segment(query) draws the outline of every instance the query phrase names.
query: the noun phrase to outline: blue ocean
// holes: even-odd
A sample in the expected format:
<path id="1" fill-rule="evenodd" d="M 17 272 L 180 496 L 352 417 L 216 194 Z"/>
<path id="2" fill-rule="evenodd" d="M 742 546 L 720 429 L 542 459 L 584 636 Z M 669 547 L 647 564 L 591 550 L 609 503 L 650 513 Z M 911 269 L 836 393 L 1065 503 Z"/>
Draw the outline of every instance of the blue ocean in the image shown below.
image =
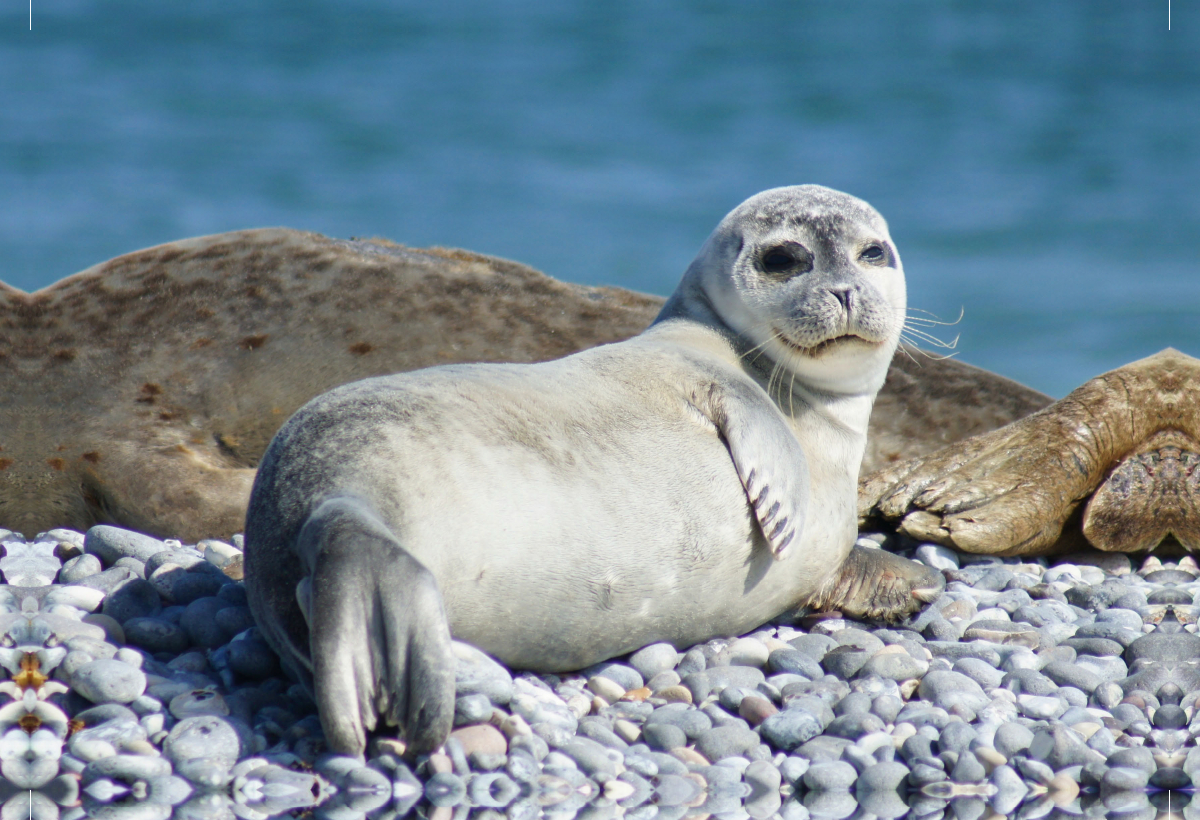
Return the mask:
<path id="1" fill-rule="evenodd" d="M 118 254 L 178 238 L 255 226 L 284 225 L 339 236 L 381 236 L 412 245 L 451 245 L 520 260 L 562 279 L 667 294 L 714 224 L 748 194 L 777 185 L 816 181 L 871 201 L 889 220 L 907 270 L 911 306 L 957 324 L 934 329 L 962 358 L 1058 396 L 1104 370 L 1171 346 L 1200 355 L 1200 8 L 1195 3 L 1141 2 L 798 2 L 794 0 L 610 2 L 275 0 L 146 3 L 127 0 L 34 0 L 0 7 L 0 279 L 31 291 Z"/>

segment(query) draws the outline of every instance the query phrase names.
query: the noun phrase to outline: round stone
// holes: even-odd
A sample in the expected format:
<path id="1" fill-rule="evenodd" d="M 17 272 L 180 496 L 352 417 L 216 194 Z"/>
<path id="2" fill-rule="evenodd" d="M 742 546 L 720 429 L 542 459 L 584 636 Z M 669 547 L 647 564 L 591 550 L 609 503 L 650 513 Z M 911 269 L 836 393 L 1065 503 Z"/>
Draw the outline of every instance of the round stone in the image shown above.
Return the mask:
<path id="1" fill-rule="evenodd" d="M 781 648 L 771 652 L 768 658 L 768 668 L 771 672 L 779 674 L 795 674 L 812 681 L 823 676 L 824 672 L 817 660 L 813 658 L 811 654 L 790 648 Z"/>
<path id="2" fill-rule="evenodd" d="M 584 674 L 589 678 L 597 676 L 605 677 L 621 686 L 623 692 L 640 688 L 644 686 L 644 681 L 641 675 L 631 666 L 624 664 L 610 661 L 594 665 L 585 670 Z"/>
<path id="3" fill-rule="evenodd" d="M 278 657 L 265 641 L 256 637 L 248 637 L 232 641 L 228 646 L 228 659 L 230 668 L 237 674 L 252 680 L 264 680 L 278 675 L 280 670 Z"/>
<path id="4" fill-rule="evenodd" d="M 490 701 L 482 694 L 465 695 L 457 699 L 455 705 L 455 715 L 454 722 L 455 726 L 463 726 L 487 721 L 492 715 L 494 708 Z"/>
<path id="5" fill-rule="evenodd" d="M 965 675 L 973 680 L 981 686 L 987 688 L 1000 686 L 1004 676 L 1002 672 L 991 665 L 977 658 L 961 658 L 954 662 L 952 670 Z"/>
<path id="6" fill-rule="evenodd" d="M 673 645 L 664 642 L 652 644 L 644 647 L 631 655 L 628 660 L 630 665 L 640 674 L 644 681 L 648 681 L 656 675 L 674 669 L 680 657 Z"/>
<path id="7" fill-rule="evenodd" d="M 758 746 L 761 741 L 758 734 L 751 730 L 737 725 L 716 727 L 700 732 L 695 741 L 695 749 L 712 763 L 730 757 L 743 756 Z"/>
<path id="8" fill-rule="evenodd" d="M 249 606 L 243 605 L 230 605 L 217 611 L 214 617 L 216 625 L 226 637 L 230 638 L 254 626 L 255 622 Z M 227 584 L 224 589 L 238 586 L 233 584 Z"/>
<path id="9" fill-rule="evenodd" d="M 216 614 L 229 606 L 226 602 L 215 596 L 200 597 L 188 604 L 180 620 L 180 624 L 192 645 L 206 649 L 213 649 L 225 643 L 227 639 L 224 632 L 216 621 Z"/>
<path id="10" fill-rule="evenodd" d="M 1088 694 L 1092 693 L 1103 682 L 1100 677 L 1090 670 L 1077 664 L 1060 661 L 1053 661 L 1042 668 L 1042 672 L 1045 676 L 1060 686 L 1074 687 Z"/>
<path id="11" fill-rule="evenodd" d="M 174 578 L 170 585 L 170 595 L 175 604 L 185 606 L 199 599 L 211 596 L 216 596 L 222 586 L 230 580 L 217 570 L 213 572 L 193 571 L 185 572 Z M 205 562 L 204 567 L 212 567 Z"/>
<path id="12" fill-rule="evenodd" d="M 742 666 L 760 668 L 764 667 L 767 663 L 770 653 L 765 644 L 755 638 L 739 638 L 732 643 L 719 653 L 714 665 Z"/>
<path id="13" fill-rule="evenodd" d="M 945 546 L 933 544 L 921 544 L 915 552 L 914 558 L 927 566 L 940 570 L 957 570 L 960 565 L 960 560 L 956 551 Z"/>
<path id="14" fill-rule="evenodd" d="M 146 677 L 142 671 L 130 665 L 114 659 L 92 660 L 78 668 L 70 678 L 75 693 L 96 704 L 113 703 L 123 704 L 131 702 L 144 693 L 146 686 Z"/>
<path id="15" fill-rule="evenodd" d="M 802 777 L 805 786 L 810 790 L 819 791 L 848 790 L 855 784 L 858 774 L 852 765 L 844 761 L 820 761 L 812 764 Z"/>
<path id="16" fill-rule="evenodd" d="M 62 584 L 74 584 L 83 579 L 100 573 L 103 568 L 98 557 L 92 554 L 84 554 L 71 559 L 64 564 L 59 573 L 58 582 Z"/>
<path id="17" fill-rule="evenodd" d="M 652 724 L 648 723 L 642 728 L 642 739 L 650 748 L 660 751 L 666 752 L 686 745 L 688 740 L 684 731 L 676 726 L 665 723 L 658 723 Z"/>
<path id="18" fill-rule="evenodd" d="M 873 675 L 889 680 L 900 681 L 921 677 L 928 671 L 929 665 L 926 661 L 917 660 L 906 652 L 880 652 L 869 658 L 856 675 L 862 677 Z"/>
<path id="19" fill-rule="evenodd" d="M 1007 722 L 1001 724 L 996 730 L 993 742 L 994 748 L 1008 759 L 1029 748 L 1034 738 L 1033 732 L 1019 723 L 1013 722 Z"/>
<path id="20" fill-rule="evenodd" d="M 977 682 L 960 673 L 947 670 L 929 672 L 921 681 L 918 692 L 921 698 L 932 702 L 944 709 L 949 709 L 955 706 L 962 706 L 974 710 L 982 708 L 991 702 Z"/>
<path id="21" fill-rule="evenodd" d="M 127 642 L 152 653 L 164 652 L 175 653 L 183 652 L 188 646 L 187 636 L 181 628 L 160 618 L 146 617 L 135 617 L 127 620 L 123 627 Z"/>
<path id="22" fill-rule="evenodd" d="M 153 555 L 168 550 L 168 546 L 161 540 L 139 533 L 107 525 L 98 525 L 89 529 L 85 535 L 83 547 L 85 552 L 95 554 L 106 564 L 111 565 L 121 558 L 130 557 L 144 562 Z"/>
<path id="23" fill-rule="evenodd" d="M 762 737 L 774 747 L 780 750 L 789 752 L 822 733 L 823 726 L 820 720 L 804 709 L 788 708 L 764 720 L 759 729 Z"/>
<path id="24" fill-rule="evenodd" d="M 168 735 L 163 744 L 163 751 L 177 767 L 182 763 L 198 758 L 208 760 L 225 767 L 230 767 L 239 759 L 243 747 L 238 731 L 228 718 L 215 715 L 199 715 L 179 721 Z"/>
<path id="25" fill-rule="evenodd" d="M 101 612 L 111 617 L 123 626 L 130 618 L 154 616 L 161 611 L 161 600 L 155 588 L 146 580 L 130 576 L 130 580 L 108 594 L 103 603 Z"/>

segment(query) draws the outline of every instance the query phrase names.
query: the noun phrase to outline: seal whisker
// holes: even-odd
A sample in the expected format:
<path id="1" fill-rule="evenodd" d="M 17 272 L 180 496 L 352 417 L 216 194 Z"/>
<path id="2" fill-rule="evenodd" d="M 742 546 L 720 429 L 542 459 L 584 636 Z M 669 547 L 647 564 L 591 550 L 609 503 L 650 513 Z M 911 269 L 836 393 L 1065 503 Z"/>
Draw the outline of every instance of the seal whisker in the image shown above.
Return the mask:
<path id="1" fill-rule="evenodd" d="M 928 332 L 911 326 L 906 323 L 904 327 L 904 331 L 912 336 L 923 340 L 937 347 L 948 349 L 955 349 L 961 336 L 957 334 L 951 342 L 946 342 L 939 339 Z"/>

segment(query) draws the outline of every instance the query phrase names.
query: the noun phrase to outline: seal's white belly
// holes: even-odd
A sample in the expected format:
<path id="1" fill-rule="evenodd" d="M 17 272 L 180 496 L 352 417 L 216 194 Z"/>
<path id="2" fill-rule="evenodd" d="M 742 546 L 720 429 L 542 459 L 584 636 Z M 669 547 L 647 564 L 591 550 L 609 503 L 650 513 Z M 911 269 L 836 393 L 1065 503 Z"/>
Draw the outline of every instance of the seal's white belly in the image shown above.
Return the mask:
<path id="1" fill-rule="evenodd" d="M 800 544 L 785 561 L 774 561 L 755 523 L 727 448 L 714 429 L 699 424 L 684 411 L 663 413 L 661 408 L 643 408 L 638 425 L 584 425 L 567 447 L 563 431 L 520 431 L 524 446 L 480 440 L 469 446 L 459 439 L 450 453 L 433 438 L 403 436 L 384 449 L 400 456 L 402 464 L 391 463 L 399 506 L 395 529 L 406 549 L 433 571 L 442 592 L 453 634 L 520 668 L 571 669 L 663 639 L 684 645 L 718 634 L 733 634 L 752 628 L 802 600 L 845 558 L 854 536 L 853 511 L 831 509 L 822 496 L 847 495 L 844 486 L 831 494 L 814 485 Z M 455 433 L 470 436 L 475 426 Z"/>

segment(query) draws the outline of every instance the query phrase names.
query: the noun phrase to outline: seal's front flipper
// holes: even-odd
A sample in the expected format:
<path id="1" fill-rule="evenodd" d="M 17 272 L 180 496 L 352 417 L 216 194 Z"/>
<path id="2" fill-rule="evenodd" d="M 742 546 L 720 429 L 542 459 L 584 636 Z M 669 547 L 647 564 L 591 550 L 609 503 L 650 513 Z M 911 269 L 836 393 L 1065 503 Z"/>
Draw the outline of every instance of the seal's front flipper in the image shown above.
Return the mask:
<path id="1" fill-rule="evenodd" d="M 880 549 L 865 548 L 855 545 L 844 562 L 807 604 L 816 610 L 837 609 L 852 617 L 875 620 L 900 621 L 937 597 L 945 586 L 944 578 L 938 571 Z"/>
<path id="2" fill-rule="evenodd" d="M 297 541 L 297 549 L 311 571 L 311 584 L 297 593 L 309 623 L 314 692 L 327 742 L 334 751 L 362 756 L 366 746 L 366 732 L 373 730 L 380 715 L 388 722 L 402 725 L 410 753 L 430 752 L 442 744 L 451 729 L 454 711 L 454 663 L 449 629 L 439 590 L 430 571 L 404 549 L 392 531 L 362 503 L 354 499 L 338 498 L 324 502 L 307 520 Z"/>
<path id="3" fill-rule="evenodd" d="M 711 387 L 700 408 L 712 421 L 723 435 L 757 521 L 776 559 L 783 558 L 789 547 L 801 539 L 809 491 L 809 475 L 806 457 L 800 444 L 775 405 L 763 391 L 738 383 L 723 383 Z"/>

